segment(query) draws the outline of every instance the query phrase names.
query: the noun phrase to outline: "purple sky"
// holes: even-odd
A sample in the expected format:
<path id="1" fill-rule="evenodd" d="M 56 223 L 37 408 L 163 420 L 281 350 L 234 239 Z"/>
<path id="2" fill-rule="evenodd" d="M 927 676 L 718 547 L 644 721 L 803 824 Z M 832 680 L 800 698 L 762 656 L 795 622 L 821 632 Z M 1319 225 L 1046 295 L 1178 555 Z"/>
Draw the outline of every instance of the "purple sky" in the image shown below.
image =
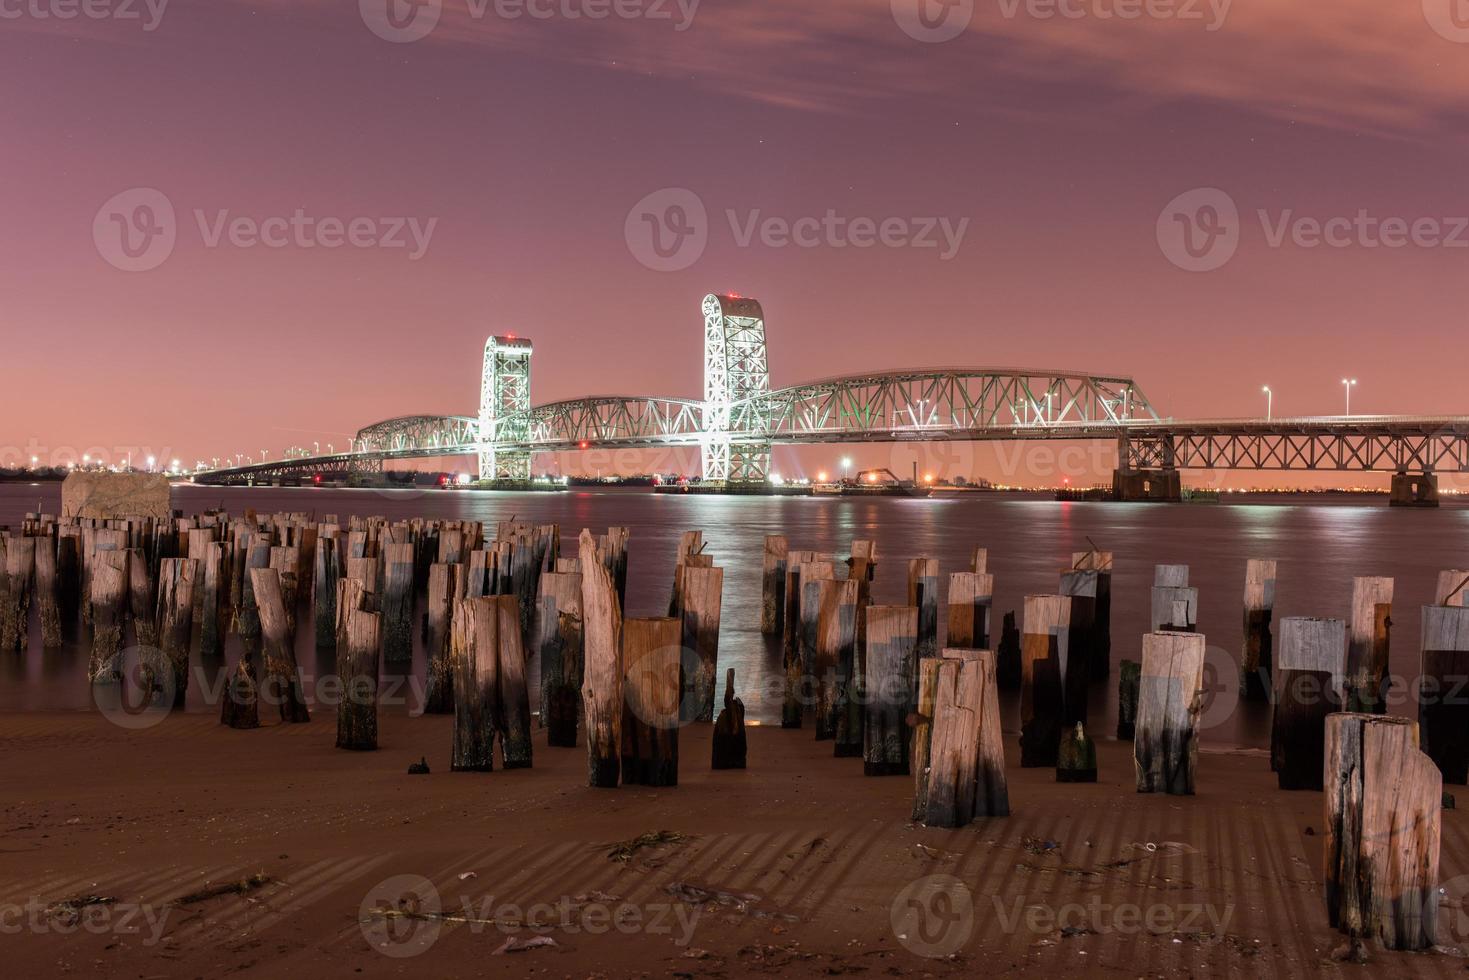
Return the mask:
<path id="1" fill-rule="evenodd" d="M 133 3 L 105 18 L 53 16 L 82 8 L 75 0 L 0 0 L 0 174 L 0 325 L 5 341 L 4 459 L 135 448 L 192 460 L 345 439 L 362 425 L 397 414 L 475 412 L 480 348 L 490 332 L 533 337 L 537 402 L 597 392 L 700 394 L 701 299 L 709 291 L 739 291 L 765 303 L 774 384 L 898 366 L 1039 366 L 1131 375 L 1164 413 L 1182 417 L 1260 415 L 1269 382 L 1278 414 L 1340 413 L 1343 375 L 1359 377 L 1354 412 L 1465 413 L 1460 351 L 1469 280 L 1464 114 L 1469 98 L 1469 9 L 1454 19 L 1456 0 L 1344 0 L 1327 6 L 1275 0 L 1155 0 L 1157 17 L 1123 18 L 1131 0 L 976 0 L 966 29 L 944 44 L 915 40 L 914 0 L 704 0 L 685 23 L 689 2 L 618 1 L 665 17 L 568 17 L 614 7 L 612 0 L 534 0 L 544 18 L 500 16 L 495 0 L 445 0 L 428 36 L 399 44 L 371 0 L 176 0 Z M 691 190 L 708 213 L 706 249 L 685 269 L 657 272 L 624 231 L 636 203 L 669 187 Z M 821 218 L 829 212 L 914 233 L 936 218 L 965 233 L 949 246 L 801 247 L 739 238 L 750 220 Z M 1190 258 L 1171 237 L 1170 202 L 1198 188 L 1218 188 L 1239 214 L 1218 246 Z M 109 214 L 136 216 L 139 188 L 156 190 L 173 210 L 173 248 L 128 259 Z M 948 462 L 949 471 L 1043 481 L 1044 463 L 983 447 Z M 299 211 L 314 224 L 278 249 L 251 237 Z M 831 465 L 837 450 L 802 450 L 777 459 L 791 473 Z M 859 463 L 906 469 L 913 451 L 875 447 L 857 452 Z M 1337 245 L 1314 244 L 1311 221 L 1334 220 Z M 356 218 L 359 244 L 320 247 Z M 370 246 L 402 223 L 405 248 Z M 410 33 L 435 10 L 402 6 Z M 1393 218 L 1412 231 L 1401 248 L 1377 244 L 1393 237 Z"/>

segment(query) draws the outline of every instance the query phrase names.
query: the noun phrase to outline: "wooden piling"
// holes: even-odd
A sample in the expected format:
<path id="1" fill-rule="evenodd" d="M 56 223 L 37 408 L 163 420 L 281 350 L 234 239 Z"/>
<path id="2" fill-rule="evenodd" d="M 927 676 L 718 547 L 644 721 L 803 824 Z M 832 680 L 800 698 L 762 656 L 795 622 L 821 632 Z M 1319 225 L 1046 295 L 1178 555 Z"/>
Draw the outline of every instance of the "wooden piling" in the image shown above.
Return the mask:
<path id="1" fill-rule="evenodd" d="M 789 551 L 788 539 L 783 535 L 766 535 L 764 541 L 763 565 L 761 632 L 766 635 L 777 634 L 782 631 L 785 607 L 784 598 L 787 562 Z"/>
<path id="2" fill-rule="evenodd" d="M 196 588 L 199 598 L 200 654 L 204 657 L 216 657 L 222 654 L 224 649 L 225 626 L 222 622 L 222 613 L 226 604 L 224 571 L 227 565 L 226 552 L 229 543 L 211 539 L 203 546 L 202 556 L 198 561 Z"/>
<path id="3" fill-rule="evenodd" d="M 1439 573 L 1436 586 L 1434 605 L 1445 606 L 1469 606 L 1469 571 L 1461 570 L 1446 570 Z"/>
<path id="4" fill-rule="evenodd" d="M 1384 577 L 1356 577 L 1354 583 L 1346 666 L 1345 711 L 1378 714 L 1385 714 L 1387 704 L 1392 600 L 1395 580 Z"/>
<path id="5" fill-rule="evenodd" d="M 816 740 L 834 740 L 835 757 L 861 757 L 863 752 L 863 713 L 857 683 L 859 676 L 858 655 L 859 581 L 849 579 L 841 581 L 821 581 L 820 586 L 817 637 L 811 670 L 816 694 Z"/>
<path id="6" fill-rule="evenodd" d="M 629 619 L 624 625 L 625 689 L 625 707 L 622 725 L 622 771 L 624 784 L 665 787 L 678 785 L 678 742 L 680 693 L 681 689 L 680 620 L 673 618 Z"/>
<path id="7" fill-rule="evenodd" d="M 588 749 L 588 783 L 593 788 L 616 788 L 619 782 L 622 735 L 623 690 L 622 623 L 621 606 L 612 574 L 598 557 L 596 539 L 585 529 L 579 537 L 579 558 L 582 568 L 582 590 L 584 669 L 582 700 L 584 712 L 584 731 Z"/>
<path id="8" fill-rule="evenodd" d="M 1329 923 L 1356 943 L 1370 942 L 1390 950 L 1425 950 L 1437 943 L 1439 861 L 1441 844 L 1442 782 L 1433 762 L 1416 748 L 1416 725 L 1406 719 L 1357 713 L 1336 713 L 1325 721 L 1325 898 Z"/>
<path id="9" fill-rule="evenodd" d="M 1275 706 L 1272 727 L 1272 764 L 1281 790 L 1322 790 L 1326 716 L 1340 709 L 1344 689 L 1347 630 L 1345 620 L 1291 617 L 1281 620 Z"/>
<path id="10" fill-rule="evenodd" d="M 735 682 L 735 672 L 733 668 L 728 668 L 722 707 L 714 726 L 712 750 L 712 766 L 713 770 L 745 769 L 747 765 L 747 742 L 744 724 L 745 708 L 742 700 L 734 696 Z"/>
<path id="11" fill-rule="evenodd" d="M 1103 635 L 1098 620 L 1098 597 L 1101 587 L 1101 574 L 1098 570 L 1070 568 L 1060 572 L 1059 594 L 1071 597 L 1072 602 L 1066 675 L 1067 685 L 1067 715 L 1065 722 L 1067 728 L 1086 719 L 1087 691 L 1091 679 L 1108 676 L 1109 669 L 1098 670 L 1092 662 L 1109 656 L 1110 640 Z"/>
<path id="12" fill-rule="evenodd" d="M 35 588 L 43 649 L 56 649 L 62 647 L 62 610 L 58 577 L 58 554 L 55 541 L 48 537 L 38 539 L 34 556 L 35 568 Z"/>
<path id="13" fill-rule="evenodd" d="M 679 588 L 682 654 L 689 672 L 687 694 L 681 706 L 681 721 L 713 722 L 722 598 L 723 569 L 715 567 L 701 567 L 686 563 L 682 568 Z"/>
<path id="14" fill-rule="evenodd" d="M 1244 639 L 1241 657 L 1241 698 L 1253 701 L 1269 701 L 1272 690 L 1273 648 L 1272 623 L 1278 563 L 1274 560 L 1250 559 L 1247 564 L 1244 597 Z"/>
<path id="15" fill-rule="evenodd" d="M 80 610 L 80 528 L 61 527 L 56 542 L 56 570 L 59 613 L 63 628 L 69 630 L 75 628 Z"/>
<path id="16" fill-rule="evenodd" d="M 250 536 L 243 568 L 241 599 L 236 615 L 236 630 L 247 647 L 251 647 L 261 638 L 261 623 L 254 590 L 254 571 L 269 568 L 271 545 L 269 535 L 255 534 Z"/>
<path id="17" fill-rule="evenodd" d="M 969 572 L 951 573 L 949 580 L 946 642 L 949 647 L 961 649 L 990 649 L 990 620 L 993 597 L 993 579 L 992 575 Z"/>
<path id="18" fill-rule="evenodd" d="M 970 571 L 976 574 L 988 574 L 988 549 L 984 547 L 976 547 L 972 549 L 971 558 L 971 566 Z"/>
<path id="19" fill-rule="evenodd" d="M 914 803 L 910 818 L 916 822 L 922 822 L 927 818 L 933 722 L 943 659 L 934 657 L 917 661 L 917 675 L 918 679 L 915 709 L 913 713 L 910 759 L 910 771 L 914 781 Z M 916 650 L 916 609 L 914 627 Z"/>
<path id="20" fill-rule="evenodd" d="M 1120 741 L 1134 741 L 1140 688 L 1142 664 L 1138 661 L 1123 659 L 1119 666 L 1119 703 L 1116 736 Z"/>
<path id="21" fill-rule="evenodd" d="M 937 629 L 939 596 L 938 591 L 939 564 L 936 559 L 915 558 L 909 562 L 907 605 L 919 608 L 919 626 L 917 656 L 921 659 L 938 655 Z"/>
<path id="22" fill-rule="evenodd" d="M 29 613 L 35 573 L 36 537 L 13 537 L 8 540 L 4 555 L 6 587 L 4 591 L 5 607 L 0 619 L 0 649 L 24 652 L 28 646 L 29 624 Z"/>
<path id="23" fill-rule="evenodd" d="M 337 584 L 341 576 L 341 539 L 336 533 L 328 534 L 319 533 L 314 558 L 313 592 L 315 624 L 315 641 L 317 650 L 329 650 L 335 648 L 337 612 L 336 607 Z"/>
<path id="24" fill-rule="evenodd" d="M 345 623 L 339 656 L 344 685 L 337 715 L 336 748 L 353 751 L 372 751 L 378 748 L 377 694 L 382 638 L 382 614 L 361 609 L 360 602 L 343 611 Z M 335 539 L 317 538 L 317 554 L 325 544 L 335 548 Z M 355 591 L 360 600 L 361 592 Z"/>
<path id="25" fill-rule="evenodd" d="M 521 621 L 521 604 L 518 596 L 498 596 L 493 600 L 498 604 L 499 620 L 498 653 L 498 676 L 503 723 L 502 736 L 503 765 L 505 769 L 531 768 L 532 761 L 531 711 Z"/>
<path id="26" fill-rule="evenodd" d="M 575 747 L 577 726 L 581 711 L 580 695 L 583 673 L 582 580 L 581 573 L 549 572 L 541 575 L 535 646 L 540 656 L 540 723 L 547 731 L 547 744 L 553 747 Z"/>
<path id="27" fill-rule="evenodd" d="M 916 689 L 918 609 L 906 606 L 871 606 L 866 609 L 865 654 L 858 689 L 865 694 L 864 754 L 864 773 L 868 776 L 909 775 L 912 740 L 910 717 L 916 709 L 915 698 Z"/>
<path id="28" fill-rule="evenodd" d="M 140 549 L 130 548 L 126 550 L 128 565 L 129 610 L 137 645 L 141 647 L 156 647 L 159 643 L 155 580 L 148 556 Z"/>
<path id="29" fill-rule="evenodd" d="M 251 572 L 252 588 L 260 623 L 264 669 L 264 681 L 273 697 L 279 701 L 281 721 L 287 723 L 305 723 L 309 721 L 309 713 L 302 690 L 298 667 L 290 640 L 279 571 L 273 568 L 253 568 Z"/>
<path id="30" fill-rule="evenodd" d="M 1198 746 L 1198 722 L 1201 705 L 1206 642 L 1202 633 L 1155 633 L 1144 636 L 1134 754 L 1138 793 L 1162 792 L 1171 795 L 1193 795 Z"/>
<path id="31" fill-rule="evenodd" d="M 126 551 L 97 551 L 93 565 L 90 586 L 90 602 L 92 610 L 93 642 L 88 672 L 89 681 L 95 683 L 120 681 L 121 673 L 115 658 L 122 648 L 124 615 L 124 600 L 127 588 L 128 560 Z"/>
<path id="32" fill-rule="evenodd" d="M 783 664 L 786 679 L 782 711 L 782 728 L 797 729 L 802 725 L 803 705 L 801 686 L 803 656 L 801 610 L 802 604 L 801 567 L 816 560 L 815 552 L 802 550 L 788 552 L 784 598 L 783 633 L 782 638 Z"/>
<path id="33" fill-rule="evenodd" d="M 940 662 L 930 740 L 926 814 L 923 821 L 927 826 L 954 828 L 968 825 L 977 817 L 1002 817 L 1010 814 L 993 654 L 989 651 L 949 650 Z"/>
<path id="34" fill-rule="evenodd" d="M 189 660 L 193 622 L 193 603 L 198 565 L 197 560 L 175 558 L 163 560 L 160 567 L 157 621 L 161 649 L 173 668 L 174 686 L 174 708 L 184 708 L 189 676 Z"/>
<path id="35" fill-rule="evenodd" d="M 787 713 L 794 711 L 798 720 L 808 705 L 816 705 L 820 680 L 816 665 L 824 590 L 821 583 L 835 581 L 834 564 L 826 561 L 809 561 L 798 568 L 799 611 L 797 629 L 799 645 L 799 659 L 793 664 L 788 662 L 786 683 Z M 817 731 L 822 732 L 822 723 L 818 716 Z M 783 727 L 800 727 L 800 722 L 787 726 L 783 720 Z"/>
<path id="36" fill-rule="evenodd" d="M 1020 688 L 1022 683 L 1022 639 L 1020 631 L 1016 624 L 1016 614 L 1011 610 L 1003 615 L 1001 633 L 997 651 L 997 681 L 1001 690 L 1012 690 Z"/>
<path id="37" fill-rule="evenodd" d="M 455 592 L 455 569 L 461 567 L 436 562 L 430 569 L 427 603 L 428 631 L 426 649 L 427 680 L 424 712 L 432 714 L 450 714 L 455 710 L 448 650 L 450 618 Z"/>
<path id="38" fill-rule="evenodd" d="M 1114 563 L 1113 553 L 1094 550 L 1083 552 L 1075 552 L 1072 556 L 1072 566 L 1074 570 L 1096 572 L 1093 646 L 1089 658 L 1092 680 L 1100 680 L 1110 676 L 1111 630 L 1111 586 Z"/>
<path id="39" fill-rule="evenodd" d="M 1022 650 L 1021 721 L 1021 765 L 1027 768 L 1055 768 L 1061 734 L 1067 715 L 1067 666 L 1072 598 L 1065 595 L 1028 596 L 1025 600 Z"/>
<path id="40" fill-rule="evenodd" d="M 415 557 L 413 543 L 388 543 L 384 549 L 385 563 L 383 577 L 382 609 L 383 619 L 384 659 L 389 663 L 411 661 L 413 650 L 412 633 L 414 602 Z"/>
<path id="41" fill-rule="evenodd" d="M 1097 779 L 1097 759 L 1095 743 L 1086 733 L 1084 724 L 1078 721 L 1064 730 L 1058 753 L 1058 761 L 1056 773 L 1057 783 L 1095 783 Z"/>
<path id="42" fill-rule="evenodd" d="M 496 734 L 504 728 L 499 679 L 500 651 L 499 632 L 500 626 L 499 601 L 498 597 L 476 597 L 456 601 L 453 608 L 451 630 L 451 657 L 455 706 L 451 766 L 452 771 L 490 772 L 494 767 L 494 742 Z"/>
<path id="43" fill-rule="evenodd" d="M 1421 608 L 1421 647 L 1418 718 L 1421 728 L 1423 749 L 1437 766 L 1445 783 L 1459 786 L 1469 783 L 1469 618 L 1469 607 L 1436 605 Z"/>

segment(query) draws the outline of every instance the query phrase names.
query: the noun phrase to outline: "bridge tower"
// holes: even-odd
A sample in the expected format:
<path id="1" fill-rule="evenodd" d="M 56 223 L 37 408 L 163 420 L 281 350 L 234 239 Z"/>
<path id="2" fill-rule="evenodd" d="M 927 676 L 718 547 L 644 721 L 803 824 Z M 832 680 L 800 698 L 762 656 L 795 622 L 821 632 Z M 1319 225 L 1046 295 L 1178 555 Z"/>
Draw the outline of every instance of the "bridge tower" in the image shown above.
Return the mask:
<path id="1" fill-rule="evenodd" d="M 489 337 L 484 353 L 478 434 L 479 479 L 484 480 L 529 480 L 531 476 L 531 452 L 496 450 L 496 443 L 507 441 L 523 441 L 528 440 L 532 345 L 531 341 L 513 336 Z"/>
<path id="2" fill-rule="evenodd" d="M 763 312 L 759 301 L 735 296 L 708 295 L 702 304 L 705 323 L 705 399 L 701 445 L 703 479 L 718 482 L 764 482 L 769 476 L 771 452 L 770 441 L 752 441 L 741 433 L 768 432 L 768 407 L 764 399 L 754 398 L 770 392 L 768 359 Z"/>

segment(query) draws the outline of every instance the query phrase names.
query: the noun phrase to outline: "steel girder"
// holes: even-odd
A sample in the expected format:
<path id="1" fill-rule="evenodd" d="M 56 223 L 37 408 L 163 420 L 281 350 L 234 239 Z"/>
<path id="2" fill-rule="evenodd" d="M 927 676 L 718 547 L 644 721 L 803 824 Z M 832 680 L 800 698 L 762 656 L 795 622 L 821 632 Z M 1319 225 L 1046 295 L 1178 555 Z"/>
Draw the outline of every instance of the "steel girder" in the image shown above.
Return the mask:
<path id="1" fill-rule="evenodd" d="M 1165 426 L 1130 428 L 1122 441 L 1123 457 L 1129 469 L 1179 468 L 1186 469 L 1314 470 L 1368 472 L 1469 472 L 1469 418 L 1360 417 L 1192 422 L 1172 422 Z"/>
<path id="2" fill-rule="evenodd" d="M 449 449 L 472 453 L 478 440 L 479 420 L 467 417 L 410 416 L 377 423 L 357 432 L 354 444 L 355 453 L 394 457 L 405 452 L 424 451 L 422 455 L 450 455 Z"/>
<path id="3" fill-rule="evenodd" d="M 705 397 L 703 407 L 701 454 L 703 476 L 707 481 L 763 482 L 769 475 L 771 450 L 769 441 L 752 441 L 742 436 L 768 429 L 769 364 L 763 309 L 757 301 L 743 297 L 708 295 L 702 304 L 705 324 L 704 363 Z"/>

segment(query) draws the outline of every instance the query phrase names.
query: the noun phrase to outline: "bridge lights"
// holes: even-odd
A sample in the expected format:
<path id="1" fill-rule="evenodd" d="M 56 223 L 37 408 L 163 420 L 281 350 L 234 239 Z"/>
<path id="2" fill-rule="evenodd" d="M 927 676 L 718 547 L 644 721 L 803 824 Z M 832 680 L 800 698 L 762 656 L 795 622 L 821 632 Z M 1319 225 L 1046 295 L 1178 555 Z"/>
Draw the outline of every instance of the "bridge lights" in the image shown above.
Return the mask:
<path id="1" fill-rule="evenodd" d="M 579 449 L 584 450 L 589 449 L 590 443 L 586 440 L 581 440 L 578 445 Z"/>
<path id="2" fill-rule="evenodd" d="M 1267 395 L 1267 410 L 1266 421 L 1271 420 L 1273 415 L 1273 392 L 1269 385 L 1264 385 L 1261 390 Z"/>
<path id="3" fill-rule="evenodd" d="M 1358 384 L 1358 380 L 1354 378 L 1348 379 L 1345 378 L 1341 380 L 1345 390 L 1346 405 L 1345 414 L 1348 418 L 1351 414 L 1350 405 L 1352 388 Z"/>
<path id="4" fill-rule="evenodd" d="M 852 465 L 852 461 L 849 456 L 841 459 L 841 463 L 844 479 L 848 476 Z"/>

